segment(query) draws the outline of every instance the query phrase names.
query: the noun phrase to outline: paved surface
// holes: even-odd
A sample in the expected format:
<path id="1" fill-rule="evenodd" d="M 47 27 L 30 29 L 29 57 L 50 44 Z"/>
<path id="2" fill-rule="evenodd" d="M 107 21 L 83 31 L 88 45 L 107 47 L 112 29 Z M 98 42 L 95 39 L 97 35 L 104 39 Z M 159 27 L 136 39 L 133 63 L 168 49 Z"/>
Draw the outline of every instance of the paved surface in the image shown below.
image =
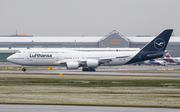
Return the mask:
<path id="1" fill-rule="evenodd" d="M 82 70 L 68 70 L 64 69 L 60 70 L 59 69 L 55 70 L 38 70 L 28 71 L 28 68 L 27 71 L 23 73 L 38 73 L 53 74 L 57 74 L 61 73 L 66 74 L 73 74 L 90 75 L 118 75 L 135 76 L 155 76 L 176 77 L 180 77 L 180 71 L 176 71 L 174 70 L 180 69 L 180 66 L 131 66 L 127 65 L 125 66 L 108 67 L 101 67 L 96 70 L 96 72 L 82 72 Z M 137 70 L 135 71 L 142 70 L 150 70 L 153 72 L 151 73 L 129 73 L 132 72 L 127 70 Z M 0 71 L 0 73 L 22 73 L 22 71 L 16 71 L 11 70 L 9 71 Z M 157 70 L 156 73 L 153 73 L 154 70 Z M 164 73 L 161 73 L 162 72 Z"/>
<path id="2" fill-rule="evenodd" d="M 143 108 L 127 107 L 109 107 L 93 106 L 67 106 L 51 105 L 12 105 L 0 104 L 0 112 L 180 112 L 180 109 L 161 108 Z"/>

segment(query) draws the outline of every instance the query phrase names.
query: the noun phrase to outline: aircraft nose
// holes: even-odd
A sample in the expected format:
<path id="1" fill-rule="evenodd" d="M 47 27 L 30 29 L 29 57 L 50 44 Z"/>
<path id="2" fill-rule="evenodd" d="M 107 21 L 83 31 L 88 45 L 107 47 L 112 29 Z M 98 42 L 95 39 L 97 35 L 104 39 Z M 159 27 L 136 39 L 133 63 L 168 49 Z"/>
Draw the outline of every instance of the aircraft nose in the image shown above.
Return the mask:
<path id="1" fill-rule="evenodd" d="M 13 62 L 14 61 L 13 57 L 15 56 L 12 55 L 8 57 L 7 58 L 6 60 L 10 62 Z"/>
<path id="2" fill-rule="evenodd" d="M 6 57 L 8 58 L 5 60 L 10 61 L 11 61 L 11 56 L 8 56 L 10 57 Z"/>
<path id="3" fill-rule="evenodd" d="M 13 63 L 17 63 L 17 58 L 15 54 L 12 55 L 6 58 L 7 61 Z"/>

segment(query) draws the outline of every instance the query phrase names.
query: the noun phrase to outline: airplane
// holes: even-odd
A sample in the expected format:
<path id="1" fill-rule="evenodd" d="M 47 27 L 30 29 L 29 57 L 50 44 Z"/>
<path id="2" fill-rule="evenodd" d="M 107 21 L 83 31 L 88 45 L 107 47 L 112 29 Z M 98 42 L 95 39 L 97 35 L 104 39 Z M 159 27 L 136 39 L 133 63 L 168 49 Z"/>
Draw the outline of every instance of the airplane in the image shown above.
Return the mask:
<path id="1" fill-rule="evenodd" d="M 168 55 L 161 59 L 166 61 L 167 61 L 167 62 L 180 64 L 180 57 L 171 57 L 168 53 Z"/>
<path id="2" fill-rule="evenodd" d="M 144 61 L 144 64 L 149 65 L 160 65 L 164 66 L 169 64 L 169 63 L 163 60 L 151 59 L 149 60 Z"/>
<path id="3" fill-rule="evenodd" d="M 173 31 L 173 29 L 168 29 L 166 30 L 165 30 L 150 42 L 145 45 L 142 49 L 138 51 L 118 52 L 85 52 L 66 50 L 45 50 L 41 51 L 35 50 L 21 50 L 18 52 L 12 55 L 7 58 L 7 61 L 17 64 L 22 65 L 22 71 L 26 71 L 26 68 L 23 66 L 64 66 L 68 69 L 77 69 L 82 66 L 82 71 L 95 71 L 95 69 L 99 66 L 116 66 L 129 64 L 141 61 L 148 60 L 161 57 L 166 53 L 165 50 L 170 38 Z"/>

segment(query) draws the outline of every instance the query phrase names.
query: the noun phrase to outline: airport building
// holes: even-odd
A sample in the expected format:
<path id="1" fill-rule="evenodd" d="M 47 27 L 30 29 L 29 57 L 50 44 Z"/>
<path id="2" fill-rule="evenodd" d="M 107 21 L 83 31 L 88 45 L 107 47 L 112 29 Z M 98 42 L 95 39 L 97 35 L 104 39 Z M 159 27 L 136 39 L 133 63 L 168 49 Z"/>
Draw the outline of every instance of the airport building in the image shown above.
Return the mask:
<path id="1" fill-rule="evenodd" d="M 95 51 L 112 51 L 116 52 L 127 51 L 132 51 L 139 50 L 139 48 L 141 48 L 146 44 L 152 40 L 155 36 L 144 36 L 126 37 L 122 35 L 118 32 L 114 30 L 105 36 L 99 37 L 88 37 L 84 36 L 80 37 L 54 37 L 56 36 L 50 37 L 44 36 L 42 37 L 38 36 L 26 35 L 22 34 L 18 35 L 0 36 L 0 61 L 2 62 L 6 61 L 6 58 L 10 55 L 18 51 L 18 50 L 27 49 L 66 49 L 84 51 L 90 51 L 88 52 Z M 169 52 L 173 55 L 171 56 L 179 57 L 180 55 L 179 46 L 180 48 L 180 38 L 178 37 L 173 36 L 170 40 L 166 50 L 171 51 Z"/>

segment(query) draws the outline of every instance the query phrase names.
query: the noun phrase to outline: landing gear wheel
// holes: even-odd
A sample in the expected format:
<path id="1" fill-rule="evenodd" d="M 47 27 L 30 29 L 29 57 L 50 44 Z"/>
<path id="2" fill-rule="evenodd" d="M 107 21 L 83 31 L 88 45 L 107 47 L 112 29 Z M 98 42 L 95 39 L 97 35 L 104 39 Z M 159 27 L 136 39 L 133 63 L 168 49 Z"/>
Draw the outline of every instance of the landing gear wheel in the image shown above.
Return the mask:
<path id="1" fill-rule="evenodd" d="M 22 67 L 22 72 L 25 72 L 26 71 L 25 67 Z"/>
<path id="2" fill-rule="evenodd" d="M 86 67 L 83 67 L 82 71 L 95 71 L 95 68 L 88 67 L 84 68 Z"/>
<path id="3" fill-rule="evenodd" d="M 94 71 L 96 69 L 92 68 L 89 68 L 89 71 Z"/>
<path id="4" fill-rule="evenodd" d="M 84 71 L 82 72 L 86 71 L 86 68 L 83 67 L 82 71 Z"/>
<path id="5" fill-rule="evenodd" d="M 89 68 L 85 68 L 85 71 L 89 71 Z"/>

